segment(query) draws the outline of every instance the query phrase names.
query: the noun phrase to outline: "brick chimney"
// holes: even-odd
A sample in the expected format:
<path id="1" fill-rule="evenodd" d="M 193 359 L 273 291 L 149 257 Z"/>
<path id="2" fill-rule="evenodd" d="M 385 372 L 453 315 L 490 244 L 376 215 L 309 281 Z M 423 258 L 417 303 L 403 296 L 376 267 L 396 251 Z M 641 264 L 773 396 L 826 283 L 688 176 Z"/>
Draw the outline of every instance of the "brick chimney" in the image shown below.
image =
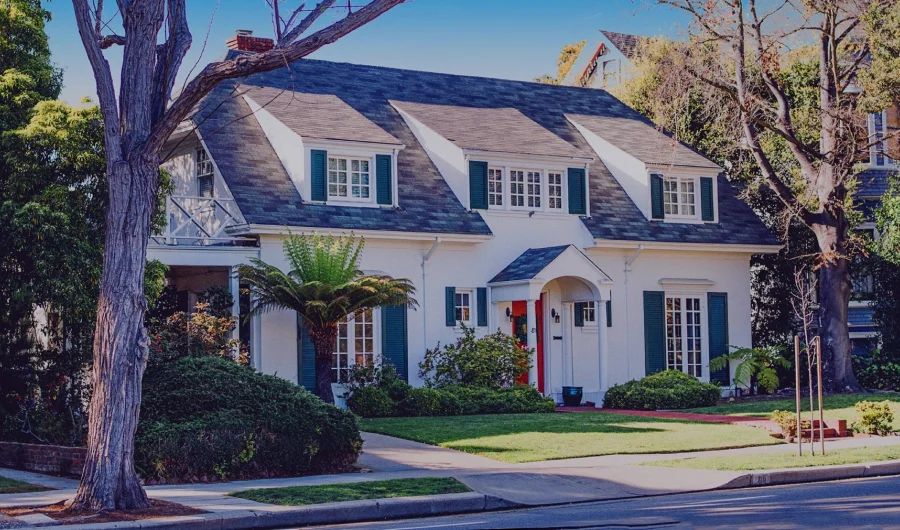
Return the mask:
<path id="1" fill-rule="evenodd" d="M 265 52 L 273 49 L 275 44 L 273 39 L 267 38 L 252 37 L 252 30 L 243 30 L 239 29 L 234 36 L 226 41 L 227 49 L 250 52 Z"/>

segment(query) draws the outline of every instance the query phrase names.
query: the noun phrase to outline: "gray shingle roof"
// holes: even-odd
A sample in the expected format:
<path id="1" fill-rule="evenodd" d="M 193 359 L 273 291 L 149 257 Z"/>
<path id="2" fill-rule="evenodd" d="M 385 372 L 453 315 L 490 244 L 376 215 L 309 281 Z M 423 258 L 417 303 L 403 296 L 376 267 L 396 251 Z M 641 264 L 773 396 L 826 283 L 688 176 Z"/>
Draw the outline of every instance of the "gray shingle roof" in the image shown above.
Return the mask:
<path id="1" fill-rule="evenodd" d="M 568 118 L 641 161 L 647 164 L 671 165 L 714 169 L 721 170 L 719 166 L 690 148 L 661 131 L 653 123 L 643 119 L 636 119 L 632 116 L 614 116 L 567 114 Z"/>
<path id="2" fill-rule="evenodd" d="M 620 33 L 606 30 L 600 30 L 603 35 L 627 58 L 632 61 L 638 55 L 639 45 L 645 37 L 629 34 Z"/>
<path id="3" fill-rule="evenodd" d="M 588 144 L 564 115 L 570 114 L 625 118 L 644 121 L 640 115 L 602 90 L 403 70 L 305 59 L 293 63 L 291 67 L 220 84 L 200 105 L 195 122 L 247 222 L 253 224 L 360 230 L 366 229 L 436 233 L 491 234 L 480 214 L 466 211 L 389 100 L 435 105 L 466 106 L 486 109 L 513 108 L 582 152 L 591 152 Z M 233 88 L 242 83 L 242 89 L 255 86 L 283 89 L 302 93 L 334 95 L 407 146 L 398 156 L 398 187 L 400 210 L 304 204 L 243 98 L 234 97 Z M 685 224 L 649 222 L 598 159 L 591 166 L 590 198 L 592 218 L 583 221 L 594 237 L 621 240 L 731 244 L 778 244 L 776 240 L 722 176 L 719 182 L 721 222 L 714 224 Z"/>
<path id="4" fill-rule="evenodd" d="M 488 283 L 493 283 L 534 279 L 537 275 L 567 249 L 570 245 L 557 246 L 533 249 L 529 249 L 524 252 L 490 280 Z"/>
<path id="5" fill-rule="evenodd" d="M 576 157 L 595 158 L 592 151 L 581 151 L 526 116 L 514 108 L 481 108 L 458 106 L 425 104 L 401 101 L 392 101 L 393 105 L 452 142 L 461 149 L 480 150 L 494 152 L 565 157 Z"/>
<path id="6" fill-rule="evenodd" d="M 882 169 L 872 169 L 860 172 L 857 176 L 859 184 L 856 195 L 858 197 L 880 198 L 887 192 L 890 186 L 890 179 L 892 175 L 897 175 L 897 171 Z"/>
<path id="7" fill-rule="evenodd" d="M 400 141 L 366 118 L 335 95 L 327 94 L 306 94 L 285 90 L 262 87 L 248 87 L 242 94 L 250 98 L 258 105 L 296 133 L 305 138 L 355 141 L 401 145 Z"/>

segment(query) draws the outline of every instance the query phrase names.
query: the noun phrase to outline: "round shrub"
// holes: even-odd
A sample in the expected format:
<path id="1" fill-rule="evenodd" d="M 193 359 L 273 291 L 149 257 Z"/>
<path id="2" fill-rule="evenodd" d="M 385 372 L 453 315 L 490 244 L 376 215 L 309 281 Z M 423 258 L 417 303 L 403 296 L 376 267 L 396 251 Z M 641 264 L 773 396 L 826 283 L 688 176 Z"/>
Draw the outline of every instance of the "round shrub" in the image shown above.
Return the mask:
<path id="1" fill-rule="evenodd" d="M 357 459 L 362 444 L 355 416 L 323 402 L 302 388 L 277 377 L 264 374 L 230 360 L 214 357 L 185 357 L 169 363 L 153 366 L 144 377 L 142 407 L 136 442 L 135 465 L 145 479 L 192 480 L 207 478 L 246 478 L 340 472 L 347 471 Z"/>
<path id="2" fill-rule="evenodd" d="M 346 401 L 347 407 L 356 414 L 365 418 L 382 417 L 388 417 L 394 415 L 395 403 L 385 389 L 373 386 L 368 386 L 360 388 L 349 396 Z"/>
<path id="3" fill-rule="evenodd" d="M 667 370 L 647 377 L 611 387 L 605 395 L 603 404 L 605 408 L 635 410 L 681 409 L 716 405 L 721 395 L 721 390 L 718 385 L 711 383 L 704 383 L 689 375 L 679 371 Z"/>

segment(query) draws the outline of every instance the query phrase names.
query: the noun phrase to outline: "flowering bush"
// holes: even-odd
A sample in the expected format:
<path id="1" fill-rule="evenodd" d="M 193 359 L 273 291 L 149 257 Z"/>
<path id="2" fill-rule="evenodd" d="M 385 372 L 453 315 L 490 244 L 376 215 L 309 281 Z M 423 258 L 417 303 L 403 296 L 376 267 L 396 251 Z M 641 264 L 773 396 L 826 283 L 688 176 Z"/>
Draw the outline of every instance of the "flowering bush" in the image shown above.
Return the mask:
<path id="1" fill-rule="evenodd" d="M 856 409 L 861 414 L 860 418 L 853 422 L 852 427 L 855 432 L 884 436 L 893 433 L 893 414 L 890 408 L 889 401 L 877 402 L 862 401 L 856 404 Z"/>
<path id="2" fill-rule="evenodd" d="M 419 375 L 428 387 L 439 387 L 457 385 L 476 387 L 497 388 L 509 387 L 515 385 L 517 380 L 529 371 L 532 350 L 521 348 L 515 338 L 498 330 L 498 331 L 476 340 L 474 329 L 463 324 L 462 328 L 463 336 L 454 344 L 448 344 L 441 348 L 439 343 L 434 349 L 426 350 L 423 361 L 419 363 Z"/>
<path id="3" fill-rule="evenodd" d="M 249 355 L 247 350 L 238 339 L 232 338 L 232 333 L 236 326 L 236 320 L 231 317 L 216 316 L 208 312 L 208 304 L 198 303 L 193 314 L 179 312 L 165 319 L 151 330 L 151 363 L 169 362 L 184 357 L 221 357 L 231 359 L 243 364 L 249 364 Z"/>

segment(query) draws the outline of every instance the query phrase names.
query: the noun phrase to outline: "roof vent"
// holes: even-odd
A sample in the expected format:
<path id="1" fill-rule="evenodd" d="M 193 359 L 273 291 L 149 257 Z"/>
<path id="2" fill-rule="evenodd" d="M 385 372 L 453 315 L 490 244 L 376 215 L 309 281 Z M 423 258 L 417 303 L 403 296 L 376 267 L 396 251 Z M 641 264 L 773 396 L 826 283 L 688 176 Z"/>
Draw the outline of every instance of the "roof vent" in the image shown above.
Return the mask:
<path id="1" fill-rule="evenodd" d="M 253 30 L 238 29 L 233 37 L 232 37 L 225 42 L 228 49 L 249 52 L 265 52 L 273 49 L 275 44 L 273 39 L 256 37 L 252 36 Z"/>

